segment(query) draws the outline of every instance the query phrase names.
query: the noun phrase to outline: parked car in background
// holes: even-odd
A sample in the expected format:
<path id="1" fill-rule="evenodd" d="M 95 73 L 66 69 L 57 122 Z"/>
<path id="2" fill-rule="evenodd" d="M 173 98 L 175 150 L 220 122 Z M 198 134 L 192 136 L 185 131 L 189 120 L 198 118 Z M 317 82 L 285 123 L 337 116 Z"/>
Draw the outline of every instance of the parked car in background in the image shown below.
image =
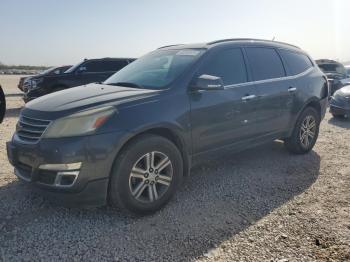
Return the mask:
<path id="1" fill-rule="evenodd" d="M 346 65 L 345 67 L 347 72 L 348 77 L 350 78 L 350 65 Z"/>
<path id="2" fill-rule="evenodd" d="M 1 124 L 3 120 L 5 115 L 6 109 L 6 101 L 4 92 L 0 84 L 0 122 Z"/>
<path id="3" fill-rule="evenodd" d="M 347 79 L 348 75 L 346 70 L 343 64 L 340 63 L 332 60 L 324 59 L 319 59 L 321 60 L 316 60 L 316 62 L 320 69 L 324 72 L 327 77 L 329 83 L 331 94 L 332 96 L 332 94 L 343 86 L 342 80 Z"/>
<path id="4" fill-rule="evenodd" d="M 30 79 L 28 87 L 26 86 L 24 97 L 24 101 L 27 102 L 35 98 L 48 94 L 69 88 L 95 82 L 101 82 L 136 59 L 130 58 L 103 58 L 101 59 L 86 59 L 82 62 L 70 68 L 62 74 L 56 75 L 41 75 L 33 77 Z"/>
<path id="5" fill-rule="evenodd" d="M 42 72 L 37 75 L 33 76 L 29 76 L 21 77 L 19 81 L 18 88 L 22 91 L 26 91 L 30 84 L 31 79 L 34 78 L 42 77 L 43 76 L 58 75 L 63 73 L 71 67 L 73 65 L 65 65 L 67 66 L 53 67 L 48 69 Z"/>
<path id="6" fill-rule="evenodd" d="M 350 83 L 350 65 L 345 65 L 345 66 L 347 73 L 347 78 L 343 80 L 342 81 L 343 85 L 349 85 Z"/>
<path id="7" fill-rule="evenodd" d="M 67 200 L 69 204 L 100 205 L 108 202 L 137 213 L 155 212 L 167 203 L 180 185 L 183 176 L 187 176 L 193 163 L 255 146 L 278 139 L 284 140 L 286 148 L 292 153 L 305 154 L 312 149 L 317 140 L 320 122 L 324 117 L 328 101 L 328 88 L 327 79 L 309 56 L 300 48 L 280 42 L 249 39 L 229 39 L 202 44 L 169 46 L 158 49 L 140 58 L 102 82 L 74 88 L 39 98 L 29 103 L 22 109 L 16 131 L 11 142 L 7 143 L 8 158 L 15 168 L 15 174 L 20 178 L 42 188 L 53 197 Z"/>
<path id="8" fill-rule="evenodd" d="M 338 118 L 349 117 L 350 115 L 350 84 L 349 84 L 336 91 L 332 97 L 331 96 L 330 105 L 330 112 L 334 117 Z"/>

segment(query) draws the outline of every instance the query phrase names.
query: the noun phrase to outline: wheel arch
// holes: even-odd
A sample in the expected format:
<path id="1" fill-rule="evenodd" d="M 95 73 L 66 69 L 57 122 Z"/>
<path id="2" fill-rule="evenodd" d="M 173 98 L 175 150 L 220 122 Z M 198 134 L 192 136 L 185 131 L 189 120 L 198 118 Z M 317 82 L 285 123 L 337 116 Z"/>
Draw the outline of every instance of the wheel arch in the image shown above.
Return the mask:
<path id="1" fill-rule="evenodd" d="M 125 139 L 122 144 L 119 148 L 115 158 L 117 158 L 118 154 L 126 147 L 135 139 L 143 135 L 151 134 L 160 136 L 165 138 L 172 142 L 179 150 L 181 154 L 183 161 L 183 172 L 184 176 L 189 176 L 190 172 L 191 164 L 191 160 L 190 153 L 185 141 L 179 131 L 169 126 L 152 126 L 154 127 L 144 128 L 136 132 L 134 132 Z"/>
<path id="2" fill-rule="evenodd" d="M 307 107 L 313 107 L 320 115 L 321 117 L 321 105 L 319 100 L 315 98 L 316 99 L 313 99 L 306 104 L 303 110 Z"/>
<path id="3" fill-rule="evenodd" d="M 292 123 L 292 125 L 289 132 L 288 131 L 288 136 L 290 136 L 292 132 L 297 121 L 302 113 L 307 107 L 311 107 L 315 109 L 319 114 L 319 115 L 321 119 L 322 113 L 322 109 L 320 101 L 321 100 L 316 97 L 312 97 L 305 102 L 303 106 L 298 112 Z"/>

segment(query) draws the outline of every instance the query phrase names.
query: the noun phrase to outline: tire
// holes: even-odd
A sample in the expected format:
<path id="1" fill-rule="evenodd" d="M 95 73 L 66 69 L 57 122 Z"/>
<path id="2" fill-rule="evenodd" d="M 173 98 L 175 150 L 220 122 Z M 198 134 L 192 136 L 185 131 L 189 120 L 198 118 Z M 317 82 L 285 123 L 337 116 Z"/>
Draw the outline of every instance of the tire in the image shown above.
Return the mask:
<path id="1" fill-rule="evenodd" d="M 141 135 L 126 146 L 117 157 L 113 166 L 110 179 L 109 192 L 109 201 L 111 205 L 142 215 L 152 213 L 162 208 L 171 198 L 174 195 L 182 180 L 183 174 L 183 162 L 181 154 L 176 146 L 169 140 L 160 136 L 152 135 Z M 153 164 L 147 166 L 148 159 L 153 159 Z M 165 161 L 167 157 L 169 161 Z"/>
<path id="2" fill-rule="evenodd" d="M 319 132 L 319 127 L 321 119 L 320 115 L 317 110 L 312 107 L 307 107 L 301 114 L 296 122 L 296 123 L 291 136 L 285 140 L 285 145 L 288 151 L 295 154 L 303 154 L 307 153 L 311 151 L 317 140 Z M 312 124 L 311 123 L 315 123 L 314 124 L 313 128 L 311 128 Z M 306 134 L 304 130 L 309 130 Z M 306 124 L 310 123 L 310 125 Z"/>
<path id="3" fill-rule="evenodd" d="M 0 122 L 1 124 L 5 116 L 6 110 L 6 102 L 5 95 L 2 89 L 1 84 L 0 87 Z"/>

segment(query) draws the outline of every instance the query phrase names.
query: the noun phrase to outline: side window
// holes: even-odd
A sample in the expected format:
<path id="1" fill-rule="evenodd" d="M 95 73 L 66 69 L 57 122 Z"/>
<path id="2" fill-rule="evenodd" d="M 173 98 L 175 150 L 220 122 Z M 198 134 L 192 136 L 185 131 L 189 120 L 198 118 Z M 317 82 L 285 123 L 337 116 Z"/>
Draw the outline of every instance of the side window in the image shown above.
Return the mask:
<path id="1" fill-rule="evenodd" d="M 221 77 L 225 85 L 229 85 L 247 82 L 247 74 L 244 60 L 242 52 L 240 48 L 230 49 L 221 51 L 211 57 L 200 71 L 201 74 L 205 74 L 210 75 Z"/>
<path id="2" fill-rule="evenodd" d="M 313 66 L 309 58 L 305 55 L 301 53 L 294 52 L 292 51 L 282 49 L 278 51 L 280 52 L 280 53 L 287 65 L 291 75 L 296 75 L 301 73 L 305 71 L 309 68 Z"/>
<path id="3" fill-rule="evenodd" d="M 118 71 L 124 67 L 128 64 L 128 61 L 126 60 L 108 60 L 110 61 L 105 61 L 102 66 L 102 71 Z"/>
<path id="4" fill-rule="evenodd" d="M 285 71 L 281 59 L 276 50 L 272 48 L 256 47 L 247 47 L 246 50 L 247 55 L 252 72 L 253 78 L 256 81 L 270 79 L 284 77 L 285 75 Z"/>
<path id="5" fill-rule="evenodd" d="M 85 72 L 108 72 L 112 71 L 114 72 L 118 71 L 124 67 L 128 64 L 127 60 L 98 60 L 94 61 L 89 61 L 82 66 L 86 68 Z"/>
<path id="6" fill-rule="evenodd" d="M 85 69 L 81 71 L 88 72 L 98 72 L 102 70 L 100 70 L 101 66 L 101 61 L 95 60 L 97 61 L 89 61 L 83 64 L 80 68 Z"/>

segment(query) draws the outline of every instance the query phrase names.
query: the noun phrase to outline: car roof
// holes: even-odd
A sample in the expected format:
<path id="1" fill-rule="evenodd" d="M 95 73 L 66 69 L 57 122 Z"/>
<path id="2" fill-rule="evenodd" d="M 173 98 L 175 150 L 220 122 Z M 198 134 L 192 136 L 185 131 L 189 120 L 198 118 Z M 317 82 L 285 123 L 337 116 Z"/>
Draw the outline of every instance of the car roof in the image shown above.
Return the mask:
<path id="1" fill-rule="evenodd" d="M 258 45 L 261 46 L 265 46 L 291 49 L 297 51 L 302 51 L 299 47 L 287 43 L 269 40 L 260 39 L 244 38 L 234 38 L 230 39 L 225 39 L 213 41 L 212 42 L 193 44 L 180 44 L 164 46 L 157 49 L 164 49 L 168 50 L 175 49 L 208 49 L 215 48 L 223 46 L 241 45 L 250 46 L 248 45 L 254 46 Z"/>
<path id="2" fill-rule="evenodd" d="M 116 58 L 106 57 L 104 58 L 98 58 L 86 59 L 83 61 L 90 61 L 105 60 L 136 60 L 136 58 Z"/>

